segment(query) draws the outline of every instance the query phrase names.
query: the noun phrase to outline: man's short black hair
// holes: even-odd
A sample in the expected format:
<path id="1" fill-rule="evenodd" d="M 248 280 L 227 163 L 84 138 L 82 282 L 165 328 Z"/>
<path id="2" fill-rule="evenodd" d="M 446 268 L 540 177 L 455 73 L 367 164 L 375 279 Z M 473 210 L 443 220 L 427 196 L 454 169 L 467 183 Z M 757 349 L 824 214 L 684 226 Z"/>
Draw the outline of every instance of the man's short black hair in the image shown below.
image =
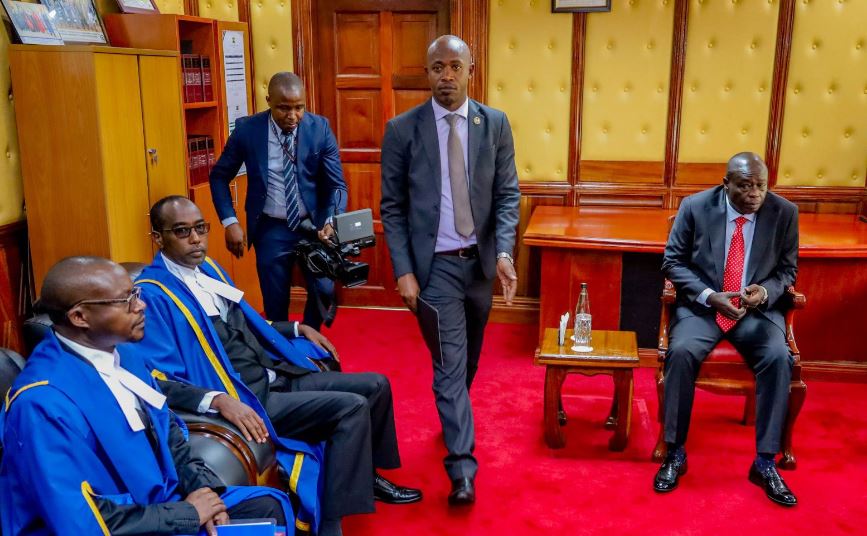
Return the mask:
<path id="1" fill-rule="evenodd" d="M 154 203 L 150 210 L 150 219 L 152 230 L 158 232 L 164 229 L 165 221 L 163 214 L 166 206 L 171 203 L 183 200 L 192 202 L 189 198 L 179 195 L 172 195 L 163 198 Z"/>

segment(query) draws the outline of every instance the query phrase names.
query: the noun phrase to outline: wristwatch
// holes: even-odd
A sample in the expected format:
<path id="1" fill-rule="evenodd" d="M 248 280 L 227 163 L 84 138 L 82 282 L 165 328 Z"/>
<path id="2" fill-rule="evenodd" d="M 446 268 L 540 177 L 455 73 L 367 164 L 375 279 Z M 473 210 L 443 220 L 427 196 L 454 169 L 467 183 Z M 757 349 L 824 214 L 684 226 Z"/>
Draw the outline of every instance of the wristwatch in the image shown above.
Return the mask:
<path id="1" fill-rule="evenodd" d="M 499 252 L 497 256 L 497 260 L 504 258 L 508 260 L 511 264 L 515 264 L 513 258 L 509 253 L 505 252 Z"/>

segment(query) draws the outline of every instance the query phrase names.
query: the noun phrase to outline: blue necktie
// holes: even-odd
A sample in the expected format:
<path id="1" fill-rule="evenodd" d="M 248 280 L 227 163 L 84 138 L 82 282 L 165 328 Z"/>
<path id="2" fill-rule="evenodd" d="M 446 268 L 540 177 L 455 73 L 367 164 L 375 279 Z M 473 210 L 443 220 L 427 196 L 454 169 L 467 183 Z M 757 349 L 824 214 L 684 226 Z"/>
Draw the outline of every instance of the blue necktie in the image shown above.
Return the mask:
<path id="1" fill-rule="evenodd" d="M 294 140 L 297 130 L 285 135 L 284 144 L 283 159 L 286 203 L 287 225 L 290 230 L 295 230 L 301 223 L 300 208 L 298 202 L 298 188 L 296 176 L 296 146 Z"/>

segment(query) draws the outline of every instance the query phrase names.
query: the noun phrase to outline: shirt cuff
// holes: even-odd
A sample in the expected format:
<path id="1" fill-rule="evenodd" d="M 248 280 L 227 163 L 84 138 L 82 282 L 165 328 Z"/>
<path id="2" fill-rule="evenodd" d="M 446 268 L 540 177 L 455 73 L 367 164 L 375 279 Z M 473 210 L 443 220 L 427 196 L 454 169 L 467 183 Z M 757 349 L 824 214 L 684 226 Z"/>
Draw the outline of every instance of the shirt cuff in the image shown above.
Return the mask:
<path id="1" fill-rule="evenodd" d="M 769 298 L 769 294 L 767 288 L 761 285 L 758 286 L 764 291 L 764 296 L 761 302 L 760 301 L 760 305 L 766 304 Z"/>
<path id="2" fill-rule="evenodd" d="M 294 335 L 297 339 L 299 336 L 299 328 L 300 322 L 298 322 L 296 321 L 293 326 Z"/>
<path id="3" fill-rule="evenodd" d="M 220 413 L 216 410 L 211 408 L 212 400 L 217 396 L 224 393 L 217 391 L 210 391 L 204 395 L 200 403 L 197 408 L 197 412 L 201 414 L 208 413 Z"/>
<path id="4" fill-rule="evenodd" d="M 710 295 L 714 293 L 713 289 L 707 288 L 697 297 L 696 301 L 702 305 L 707 307 L 711 307 L 707 304 L 707 300 Z"/>
<path id="5" fill-rule="evenodd" d="M 238 217 L 232 216 L 221 220 L 221 224 L 222 224 L 224 228 L 236 223 L 239 223 Z"/>

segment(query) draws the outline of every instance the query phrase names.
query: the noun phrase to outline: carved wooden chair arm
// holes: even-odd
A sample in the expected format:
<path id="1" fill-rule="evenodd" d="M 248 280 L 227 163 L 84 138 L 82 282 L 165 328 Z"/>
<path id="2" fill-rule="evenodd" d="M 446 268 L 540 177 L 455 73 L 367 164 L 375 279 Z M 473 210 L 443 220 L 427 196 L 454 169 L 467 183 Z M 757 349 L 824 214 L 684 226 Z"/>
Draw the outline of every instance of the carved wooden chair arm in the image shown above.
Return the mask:
<path id="1" fill-rule="evenodd" d="M 671 280 L 665 279 L 664 286 L 661 297 L 661 307 L 658 342 L 658 361 L 663 361 L 668 348 L 668 340 L 669 336 L 668 331 L 670 320 L 670 316 L 671 308 L 676 300 L 676 290 Z"/>
<path id="2" fill-rule="evenodd" d="M 796 363 L 800 361 L 800 353 L 795 340 L 794 331 L 793 327 L 795 311 L 799 309 L 803 309 L 806 305 L 806 296 L 802 293 L 798 292 L 792 285 L 787 288 L 787 294 L 791 301 L 791 307 L 788 308 L 785 315 L 786 333 L 786 340 L 790 350 Z"/>

